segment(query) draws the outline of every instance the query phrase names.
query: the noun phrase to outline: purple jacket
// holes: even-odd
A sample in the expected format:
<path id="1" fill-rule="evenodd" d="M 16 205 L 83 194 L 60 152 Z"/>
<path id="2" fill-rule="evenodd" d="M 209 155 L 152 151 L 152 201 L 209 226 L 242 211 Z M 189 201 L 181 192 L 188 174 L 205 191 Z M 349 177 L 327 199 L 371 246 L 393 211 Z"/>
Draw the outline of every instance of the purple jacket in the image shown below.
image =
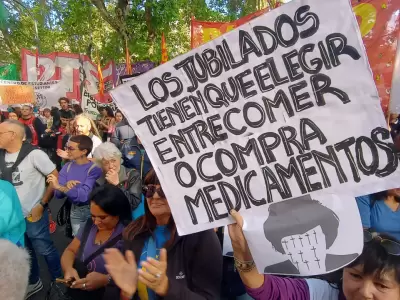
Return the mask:
<path id="1" fill-rule="evenodd" d="M 68 181 L 72 180 L 76 180 L 82 182 L 76 185 L 65 194 L 59 191 L 54 192 L 57 198 L 63 198 L 66 196 L 68 200 L 75 204 L 87 203 L 89 195 L 95 186 L 96 180 L 102 176 L 102 170 L 92 162 L 83 165 L 79 165 L 74 162 L 69 162 L 63 166 L 59 174 L 58 180 L 60 185 L 65 186 Z"/>

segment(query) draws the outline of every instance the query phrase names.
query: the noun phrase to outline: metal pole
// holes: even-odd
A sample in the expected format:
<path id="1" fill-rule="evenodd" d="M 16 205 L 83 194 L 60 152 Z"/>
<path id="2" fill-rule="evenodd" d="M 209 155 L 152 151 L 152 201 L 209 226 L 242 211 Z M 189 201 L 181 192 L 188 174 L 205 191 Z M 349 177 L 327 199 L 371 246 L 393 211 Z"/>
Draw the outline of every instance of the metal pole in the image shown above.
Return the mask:
<path id="1" fill-rule="evenodd" d="M 40 43 L 38 29 L 37 22 L 34 18 L 35 34 L 35 39 L 37 47 L 37 51 L 40 55 Z"/>

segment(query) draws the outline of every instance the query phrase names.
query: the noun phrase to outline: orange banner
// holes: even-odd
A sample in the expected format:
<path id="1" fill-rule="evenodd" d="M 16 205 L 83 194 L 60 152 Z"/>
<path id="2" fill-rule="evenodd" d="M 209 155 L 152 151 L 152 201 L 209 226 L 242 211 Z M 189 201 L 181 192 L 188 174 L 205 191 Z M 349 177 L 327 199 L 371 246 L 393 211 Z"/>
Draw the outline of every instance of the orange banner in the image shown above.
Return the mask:
<path id="1" fill-rule="evenodd" d="M 386 113 L 389 103 L 394 63 L 399 35 L 400 19 L 400 0 L 373 0 L 359 1 L 352 1 L 353 5 L 353 10 L 359 23 L 362 36 L 378 91 L 381 99 L 382 109 Z M 192 19 L 191 26 L 192 38 L 192 48 L 195 48 L 235 28 L 268 11 L 267 8 L 233 22 L 204 22 Z"/>
<path id="2" fill-rule="evenodd" d="M 22 85 L 0 85 L 0 104 L 3 105 L 9 105 L 29 103 L 34 103 L 36 102 L 36 98 L 33 87 L 32 86 Z"/>

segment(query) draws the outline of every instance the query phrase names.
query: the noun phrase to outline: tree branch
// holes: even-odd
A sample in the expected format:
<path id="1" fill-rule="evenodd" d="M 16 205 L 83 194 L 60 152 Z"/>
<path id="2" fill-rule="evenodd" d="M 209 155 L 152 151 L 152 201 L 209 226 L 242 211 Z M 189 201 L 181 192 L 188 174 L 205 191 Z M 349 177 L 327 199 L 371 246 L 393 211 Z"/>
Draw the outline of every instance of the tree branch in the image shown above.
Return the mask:
<path id="1" fill-rule="evenodd" d="M 115 18 L 108 12 L 103 0 L 91 0 L 92 4 L 97 8 L 102 18 L 117 32 L 121 35 L 123 39 L 127 39 L 128 37 L 126 26 L 125 18 L 126 8 L 128 4 L 126 0 L 120 0 L 118 1 L 118 5 L 116 9 L 117 10 L 119 5 L 121 5 L 121 2 L 126 2 L 126 5 L 124 10 L 120 11 L 125 13 L 122 16 L 122 18 L 117 16 L 117 18 Z M 123 8 L 123 6 L 120 7 Z"/>

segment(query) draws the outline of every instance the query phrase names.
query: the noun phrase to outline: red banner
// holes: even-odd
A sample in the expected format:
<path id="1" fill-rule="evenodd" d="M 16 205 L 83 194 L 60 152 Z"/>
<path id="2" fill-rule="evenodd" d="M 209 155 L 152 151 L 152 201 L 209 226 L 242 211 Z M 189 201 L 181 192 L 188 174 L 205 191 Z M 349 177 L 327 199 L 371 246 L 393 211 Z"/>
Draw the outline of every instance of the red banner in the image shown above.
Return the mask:
<path id="1" fill-rule="evenodd" d="M 374 77 L 381 101 L 382 109 L 386 112 L 388 108 L 395 56 L 396 55 L 397 41 L 399 37 L 400 19 L 400 0 L 374 0 L 358 1 L 352 1 L 354 12 L 360 25 L 360 29 Z M 192 48 L 195 48 L 235 28 L 268 11 L 268 9 L 264 9 L 253 14 L 245 17 L 233 22 L 204 22 L 192 19 L 191 25 L 192 39 Z"/>
<path id="2" fill-rule="evenodd" d="M 99 92 L 99 77 L 97 65 L 92 62 L 88 56 L 61 52 L 55 52 L 47 54 L 41 54 L 37 57 L 35 53 L 23 48 L 21 52 L 22 70 L 22 80 L 27 81 L 41 81 L 60 80 L 60 85 L 65 91 L 65 96 L 72 100 L 81 102 L 83 90 L 88 91 L 98 102 L 107 103 L 112 100 L 108 93 L 104 93 L 103 98 Z M 102 70 L 105 92 L 110 90 L 115 86 L 116 70 L 113 62 L 109 62 Z M 36 66 L 38 63 L 38 71 Z"/>

